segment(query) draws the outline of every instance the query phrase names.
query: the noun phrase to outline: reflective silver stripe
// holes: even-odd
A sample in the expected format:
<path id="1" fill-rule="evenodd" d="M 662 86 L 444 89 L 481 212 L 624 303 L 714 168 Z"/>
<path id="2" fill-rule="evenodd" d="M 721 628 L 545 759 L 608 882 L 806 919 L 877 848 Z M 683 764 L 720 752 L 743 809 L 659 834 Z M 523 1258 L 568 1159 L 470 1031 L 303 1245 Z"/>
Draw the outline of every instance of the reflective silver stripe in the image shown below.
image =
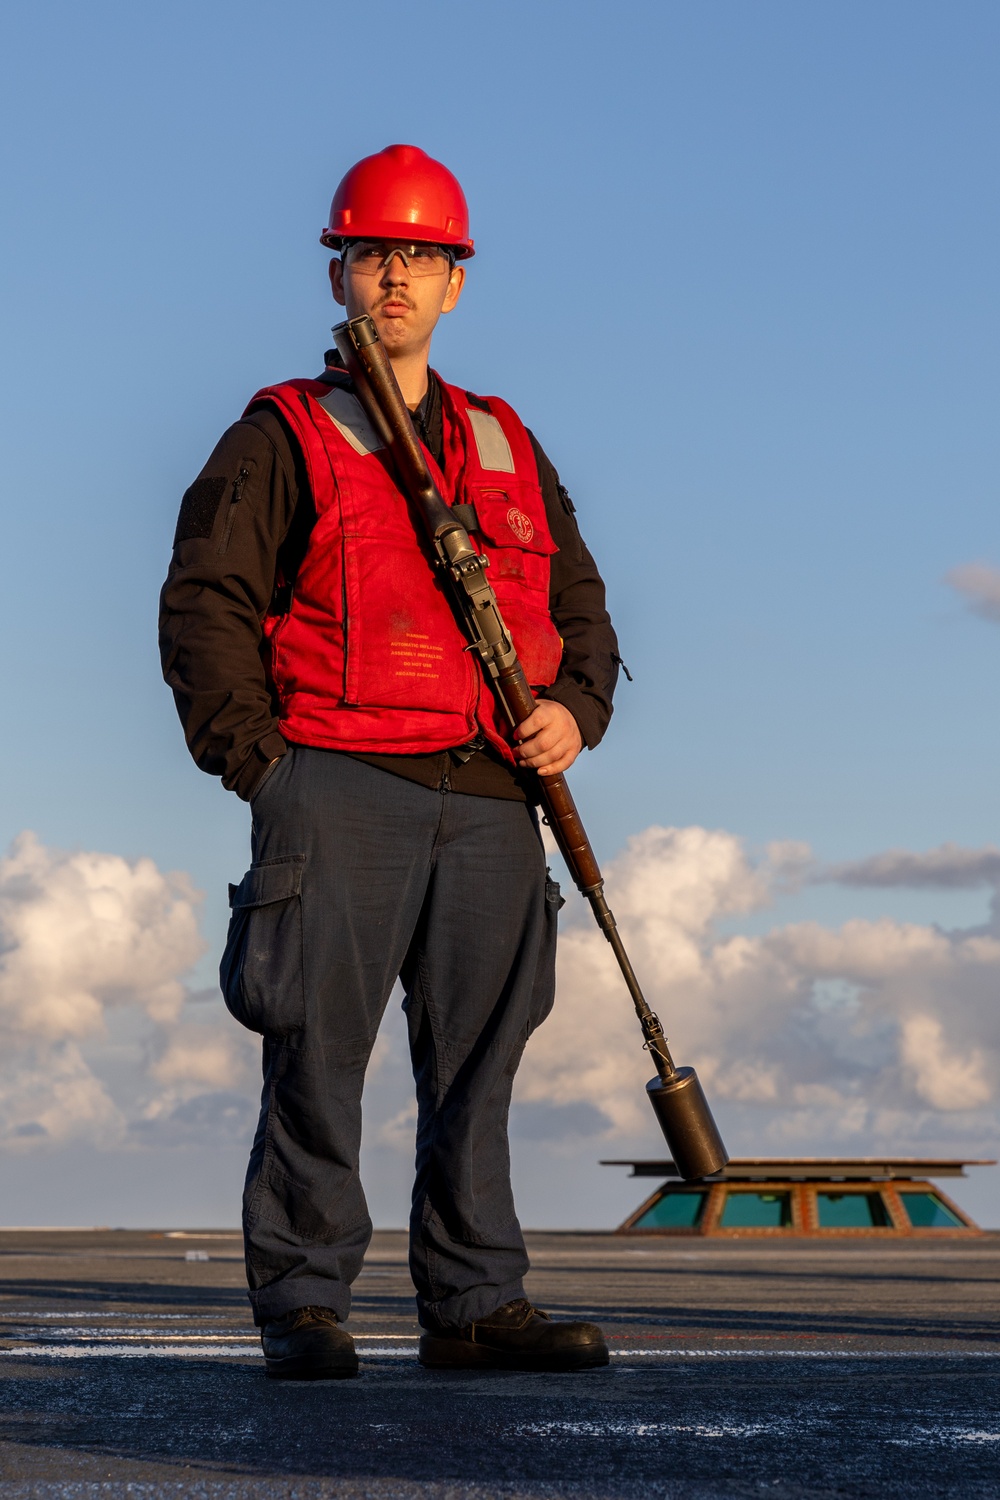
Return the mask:
<path id="1" fill-rule="evenodd" d="M 502 427 L 497 418 L 491 414 L 480 410 L 466 408 L 472 426 L 481 465 L 484 469 L 509 473 L 515 473 L 515 466 L 511 449 Z"/>
<path id="2" fill-rule="evenodd" d="M 358 454 L 364 456 L 383 448 L 384 444 L 372 425 L 356 397 L 341 387 L 334 387 L 327 395 L 319 399 L 318 403 L 326 412 L 346 440 Z"/>

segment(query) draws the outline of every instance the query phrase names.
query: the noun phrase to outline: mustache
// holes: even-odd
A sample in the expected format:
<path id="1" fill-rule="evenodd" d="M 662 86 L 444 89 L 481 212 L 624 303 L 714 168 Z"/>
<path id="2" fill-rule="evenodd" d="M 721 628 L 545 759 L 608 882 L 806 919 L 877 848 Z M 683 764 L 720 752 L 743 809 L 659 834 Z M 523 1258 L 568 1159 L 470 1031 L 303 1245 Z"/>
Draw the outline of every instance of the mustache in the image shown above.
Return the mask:
<path id="1" fill-rule="evenodd" d="M 389 302 L 404 304 L 410 310 L 414 310 L 414 304 L 404 291 L 396 289 L 389 289 L 374 303 L 373 312 L 377 310 Z"/>

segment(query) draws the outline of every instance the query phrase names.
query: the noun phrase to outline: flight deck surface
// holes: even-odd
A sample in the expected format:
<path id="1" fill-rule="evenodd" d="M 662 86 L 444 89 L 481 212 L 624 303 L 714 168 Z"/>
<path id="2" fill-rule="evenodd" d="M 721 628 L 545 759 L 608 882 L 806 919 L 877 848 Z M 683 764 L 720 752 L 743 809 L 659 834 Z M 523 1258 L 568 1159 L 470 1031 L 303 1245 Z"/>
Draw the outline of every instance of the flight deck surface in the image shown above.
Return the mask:
<path id="1" fill-rule="evenodd" d="M 403 1234 L 376 1233 L 349 1322 L 362 1354 L 360 1379 L 311 1385 L 268 1382 L 246 1302 L 239 1235 L 233 1232 L 47 1231 L 0 1231 L 0 1496 L 182 1496 L 373 1500 L 554 1500 L 558 1497 L 879 1497 L 1000 1496 L 1000 1233 L 940 1242 L 633 1241 L 608 1234 L 532 1233 L 529 1296 L 553 1315 L 599 1320 L 612 1350 L 611 1368 L 574 1375 L 426 1373 L 416 1363 L 417 1335 Z"/>

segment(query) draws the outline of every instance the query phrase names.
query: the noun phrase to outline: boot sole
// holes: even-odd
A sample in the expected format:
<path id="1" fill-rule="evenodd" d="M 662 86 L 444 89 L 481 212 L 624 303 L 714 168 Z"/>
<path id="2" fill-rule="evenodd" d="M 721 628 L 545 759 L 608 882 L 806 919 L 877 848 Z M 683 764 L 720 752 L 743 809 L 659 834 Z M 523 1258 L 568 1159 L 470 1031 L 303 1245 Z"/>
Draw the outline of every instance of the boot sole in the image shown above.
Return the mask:
<path id="1" fill-rule="evenodd" d="M 447 1369 L 491 1368 L 531 1372 L 570 1372 L 604 1367 L 609 1364 L 609 1355 L 605 1346 L 596 1344 L 579 1346 L 576 1350 L 562 1354 L 534 1354 L 493 1349 L 488 1346 L 461 1340 L 440 1338 L 432 1335 L 422 1335 L 418 1351 L 418 1362 L 427 1369 Z"/>
<path id="2" fill-rule="evenodd" d="M 266 1375 L 268 1379 L 302 1381 L 320 1381 L 355 1378 L 359 1375 L 358 1360 L 354 1358 L 353 1363 L 345 1362 L 334 1363 L 307 1357 L 292 1357 L 282 1360 L 266 1360 Z"/>

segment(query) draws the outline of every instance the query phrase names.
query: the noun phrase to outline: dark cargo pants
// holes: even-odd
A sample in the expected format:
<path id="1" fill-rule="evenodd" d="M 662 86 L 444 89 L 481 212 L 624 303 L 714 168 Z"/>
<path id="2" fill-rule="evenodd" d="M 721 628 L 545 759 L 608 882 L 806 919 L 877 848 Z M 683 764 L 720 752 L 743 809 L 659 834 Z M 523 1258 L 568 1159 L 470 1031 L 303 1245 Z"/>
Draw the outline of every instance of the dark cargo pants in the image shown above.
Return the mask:
<path id="1" fill-rule="evenodd" d="M 222 969 L 223 992 L 235 1016 L 264 1035 L 262 1108 L 244 1190 L 244 1234 L 250 1298 L 258 1325 L 304 1304 L 331 1307 L 345 1321 L 372 1227 L 359 1175 L 362 1087 L 379 1024 L 397 976 L 402 978 L 418 1109 L 415 1179 L 410 1226 L 410 1265 L 422 1324 L 461 1327 L 521 1295 L 528 1262 L 510 1186 L 507 1120 L 512 1082 L 527 1036 L 552 1007 L 558 886 L 548 883 L 535 812 L 522 803 L 431 790 L 336 752 L 297 747 L 280 761 L 253 800 L 252 867 L 231 894 L 233 913 Z"/>

